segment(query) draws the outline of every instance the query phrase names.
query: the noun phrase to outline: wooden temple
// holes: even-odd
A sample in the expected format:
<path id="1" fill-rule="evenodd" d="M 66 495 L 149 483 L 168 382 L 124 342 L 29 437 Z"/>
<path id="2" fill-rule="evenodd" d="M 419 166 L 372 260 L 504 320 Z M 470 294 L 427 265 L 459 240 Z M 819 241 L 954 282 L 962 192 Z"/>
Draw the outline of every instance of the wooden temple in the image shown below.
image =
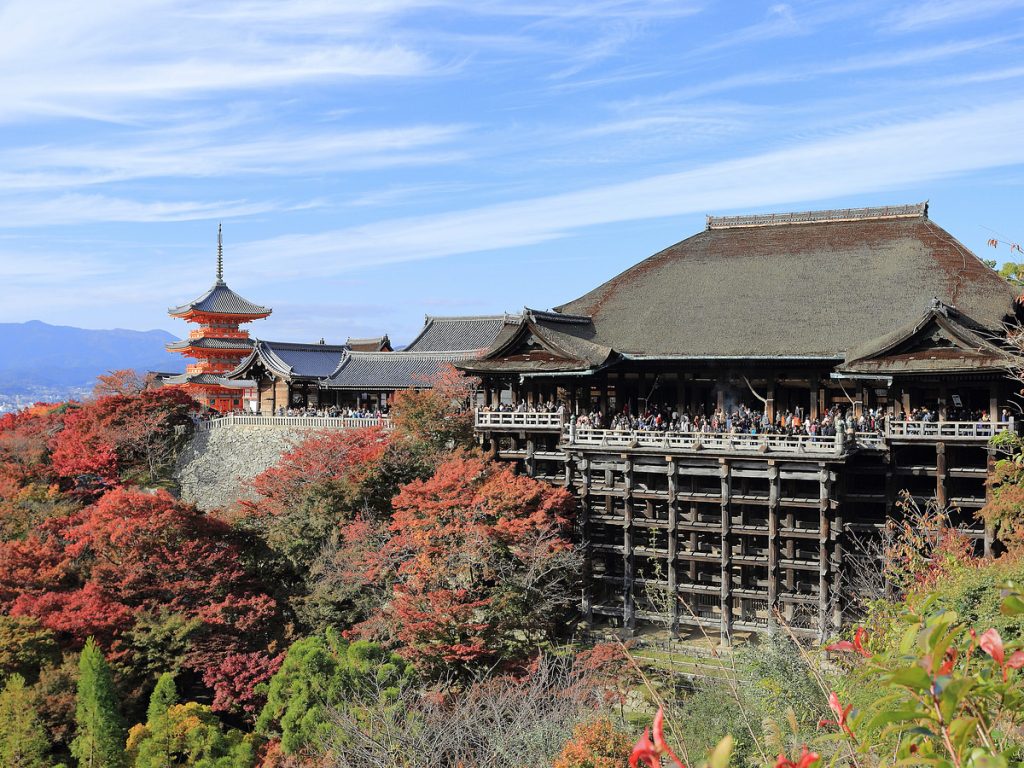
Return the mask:
<path id="1" fill-rule="evenodd" d="M 483 380 L 476 422 L 481 444 L 529 474 L 573 490 L 579 502 L 579 534 L 586 558 L 584 616 L 634 630 L 641 621 L 663 624 L 674 634 L 700 627 L 730 642 L 736 633 L 769 630 L 781 619 L 797 632 L 824 638 L 840 626 L 855 585 L 855 540 L 878 533 L 890 517 L 899 517 L 902 494 L 922 504 L 933 497 L 969 528 L 980 550 L 990 554 L 996 542 L 973 515 L 985 502 L 993 434 L 1014 427 L 1014 385 L 1006 372 L 1017 363 L 1004 329 L 1019 319 L 1015 293 L 1001 277 L 928 217 L 927 204 L 756 216 L 709 217 L 705 230 L 646 259 L 579 298 L 548 311 L 529 310 L 507 319 L 486 352 L 456 365 Z M 704 431 L 610 427 L 614 414 L 730 414 L 742 403 L 763 412 L 763 424 L 776 424 L 783 413 L 806 423 L 831 414 L 836 428 L 811 435 L 769 429 Z M 598 413 L 599 428 L 578 417 Z"/>
<path id="2" fill-rule="evenodd" d="M 402 390 L 424 388 L 447 366 L 468 361 L 480 355 L 491 345 L 511 316 L 505 315 L 456 317 L 426 317 L 423 327 L 412 342 L 400 351 L 394 351 L 387 336 L 368 339 L 349 339 L 342 345 L 292 343 L 255 340 L 247 354 L 227 376 L 229 380 L 251 382 L 256 412 L 272 416 L 288 409 L 321 409 L 333 407 L 366 410 L 386 409 L 394 393 Z"/>
<path id="3" fill-rule="evenodd" d="M 167 345 L 168 350 L 193 358 L 195 362 L 187 365 L 184 374 L 161 377 L 161 384 L 181 387 L 202 404 L 219 412 L 239 411 L 253 395 L 253 382 L 244 380 L 226 378 L 251 351 L 253 342 L 243 324 L 268 317 L 272 310 L 249 301 L 230 289 L 223 278 L 223 241 L 221 228 L 218 226 L 218 241 L 216 279 L 214 285 L 202 295 L 188 303 L 168 310 L 171 316 L 198 325 L 187 338 Z"/>

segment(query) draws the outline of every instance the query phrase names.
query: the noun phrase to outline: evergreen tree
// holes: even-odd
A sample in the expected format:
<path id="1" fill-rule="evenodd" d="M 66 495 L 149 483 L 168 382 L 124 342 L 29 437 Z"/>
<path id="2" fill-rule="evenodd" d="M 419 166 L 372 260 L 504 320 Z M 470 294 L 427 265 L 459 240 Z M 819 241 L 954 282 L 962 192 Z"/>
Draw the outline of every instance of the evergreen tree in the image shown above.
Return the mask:
<path id="1" fill-rule="evenodd" d="M 124 731 L 117 705 L 117 699 L 110 668 L 104 656 L 93 639 L 89 637 L 80 656 L 76 711 L 76 735 L 71 746 L 72 755 L 78 760 L 79 768 L 123 768 L 125 764 Z"/>
<path id="2" fill-rule="evenodd" d="M 177 693 L 172 673 L 163 673 L 160 677 L 150 699 L 147 711 L 147 720 L 142 733 L 135 735 L 138 745 L 134 762 L 135 768 L 166 768 L 175 764 L 174 757 L 174 737 L 171 720 L 169 716 L 170 709 L 177 703 Z"/>
<path id="3" fill-rule="evenodd" d="M 0 764 L 6 768 L 45 768 L 48 764 L 46 757 L 49 747 L 44 727 L 34 706 L 30 691 L 26 688 L 24 679 L 16 673 L 10 677 L 0 696 Z"/>

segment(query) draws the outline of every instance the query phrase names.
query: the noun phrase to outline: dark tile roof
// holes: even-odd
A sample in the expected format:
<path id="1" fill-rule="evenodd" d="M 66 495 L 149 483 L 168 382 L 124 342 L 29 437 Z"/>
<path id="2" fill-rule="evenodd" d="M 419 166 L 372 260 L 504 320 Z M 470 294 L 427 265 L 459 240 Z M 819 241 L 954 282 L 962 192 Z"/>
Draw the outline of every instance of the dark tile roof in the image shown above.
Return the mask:
<path id="1" fill-rule="evenodd" d="M 646 259 L 583 296 L 555 309 L 560 312 L 592 317 L 593 325 L 588 341 L 632 357 L 786 357 L 843 358 L 847 350 L 917 319 L 933 297 L 956 307 L 986 328 L 996 329 L 1013 309 L 1014 293 L 1005 281 L 950 235 L 927 218 L 925 205 L 897 213 L 889 209 L 862 210 L 855 216 L 840 217 L 831 212 L 801 214 L 788 220 L 777 214 L 771 223 L 752 217 L 711 220 L 709 228 Z"/>
<path id="2" fill-rule="evenodd" d="M 196 384 L 218 385 L 230 388 L 239 389 L 255 386 L 255 382 L 250 380 L 238 379 L 228 379 L 221 375 L 209 373 L 193 374 L 184 373 L 166 377 L 161 379 L 162 383 L 166 385 L 187 384 L 185 383 Z"/>
<path id="3" fill-rule="evenodd" d="M 245 349 L 252 349 L 253 343 L 251 339 L 207 337 L 197 339 L 186 339 L 170 343 L 166 345 L 166 349 L 173 351 L 183 350 L 190 347 L 202 349 L 227 349 L 234 350 Z"/>
<path id="4" fill-rule="evenodd" d="M 595 333 L 591 318 L 532 310 L 527 308 L 519 321 L 506 324 L 491 347 L 477 359 L 470 359 L 458 365 L 461 370 L 482 373 L 503 371 L 548 372 L 591 371 L 603 367 L 616 357 L 612 348 L 592 342 Z"/>
<path id="5" fill-rule="evenodd" d="M 413 341 L 405 347 L 405 351 L 428 352 L 441 352 L 465 350 L 481 350 L 490 347 L 505 324 L 515 320 L 518 316 L 506 315 L 439 317 L 426 316 L 424 327 Z"/>
<path id="6" fill-rule="evenodd" d="M 186 304 L 167 310 L 171 316 L 180 316 L 192 311 L 216 314 L 265 316 L 271 314 L 271 309 L 253 303 L 231 290 L 223 280 L 219 280 L 201 296 Z"/>
<path id="7" fill-rule="evenodd" d="M 868 375 L 927 374 L 1020 368 L 1020 362 L 996 335 L 954 308 L 935 300 L 918 320 L 848 351 L 846 358 L 836 369 L 842 373 Z"/>
<path id="8" fill-rule="evenodd" d="M 387 390 L 424 387 L 448 365 L 468 359 L 476 353 L 471 352 L 359 352 L 347 352 L 339 368 L 321 385 L 327 388 L 336 389 Z"/>
<path id="9" fill-rule="evenodd" d="M 253 351 L 230 375 L 233 377 L 245 375 L 257 360 L 268 369 L 281 376 L 290 380 L 300 378 L 318 379 L 329 376 L 339 365 L 343 355 L 348 349 L 345 345 L 295 343 L 255 340 Z"/>
<path id="10" fill-rule="evenodd" d="M 363 338 L 357 338 L 349 337 L 346 342 L 346 346 L 350 349 L 356 351 L 378 352 L 381 351 L 391 351 L 391 344 L 388 335 L 384 334 L 384 336 Z"/>

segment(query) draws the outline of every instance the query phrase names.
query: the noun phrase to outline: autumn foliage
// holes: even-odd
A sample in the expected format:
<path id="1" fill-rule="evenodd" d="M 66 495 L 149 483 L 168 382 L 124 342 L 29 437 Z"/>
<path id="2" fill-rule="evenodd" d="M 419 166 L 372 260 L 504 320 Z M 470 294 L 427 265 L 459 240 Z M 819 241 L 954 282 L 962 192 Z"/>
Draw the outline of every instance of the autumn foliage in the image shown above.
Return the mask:
<path id="1" fill-rule="evenodd" d="M 189 396 L 177 389 L 161 389 L 142 393 L 136 396 L 116 395 L 101 398 L 70 410 L 64 418 L 63 427 L 55 436 L 51 444 L 51 461 L 56 474 L 75 485 L 76 490 L 92 493 L 126 482 L 141 480 L 148 483 L 157 483 L 166 478 L 178 436 L 175 427 L 191 427 L 190 414 L 196 410 L 196 404 Z"/>
<path id="2" fill-rule="evenodd" d="M 574 563 L 569 535 L 572 498 L 566 491 L 514 474 L 510 469 L 473 456 L 457 456 L 441 465 L 430 479 L 410 483 L 396 496 L 386 544 L 366 562 L 377 579 L 390 572 L 393 582 L 391 597 L 380 616 L 362 623 L 361 632 L 397 643 L 403 656 L 425 669 L 464 669 L 481 662 L 520 657 L 550 633 L 553 624 L 563 620 L 571 590 Z"/>
<path id="3" fill-rule="evenodd" d="M 276 605 L 247 574 L 228 526 L 161 492 L 149 494 L 118 488 L 73 515 L 48 520 L 24 540 L 0 543 L 0 608 L 13 616 L 31 616 L 72 648 L 94 636 L 121 666 L 147 660 L 169 668 L 185 667 L 201 673 L 216 668 L 232 655 L 266 646 Z M 175 631 L 181 635 L 178 644 L 171 641 Z"/>

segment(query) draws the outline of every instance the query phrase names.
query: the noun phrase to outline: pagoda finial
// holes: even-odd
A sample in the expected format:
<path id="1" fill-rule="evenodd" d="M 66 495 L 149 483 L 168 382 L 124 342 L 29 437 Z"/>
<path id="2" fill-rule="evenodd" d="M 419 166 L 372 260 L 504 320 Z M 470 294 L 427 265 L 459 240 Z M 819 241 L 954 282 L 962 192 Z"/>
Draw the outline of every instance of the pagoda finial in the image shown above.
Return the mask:
<path id="1" fill-rule="evenodd" d="M 217 225 L 217 282 L 219 283 L 224 280 L 224 240 L 223 231 L 219 222 Z"/>
<path id="2" fill-rule="evenodd" d="M 219 222 L 218 227 L 218 235 L 217 266 L 217 270 L 216 277 L 218 281 L 223 281 L 223 253 L 222 230 L 222 226 Z"/>

